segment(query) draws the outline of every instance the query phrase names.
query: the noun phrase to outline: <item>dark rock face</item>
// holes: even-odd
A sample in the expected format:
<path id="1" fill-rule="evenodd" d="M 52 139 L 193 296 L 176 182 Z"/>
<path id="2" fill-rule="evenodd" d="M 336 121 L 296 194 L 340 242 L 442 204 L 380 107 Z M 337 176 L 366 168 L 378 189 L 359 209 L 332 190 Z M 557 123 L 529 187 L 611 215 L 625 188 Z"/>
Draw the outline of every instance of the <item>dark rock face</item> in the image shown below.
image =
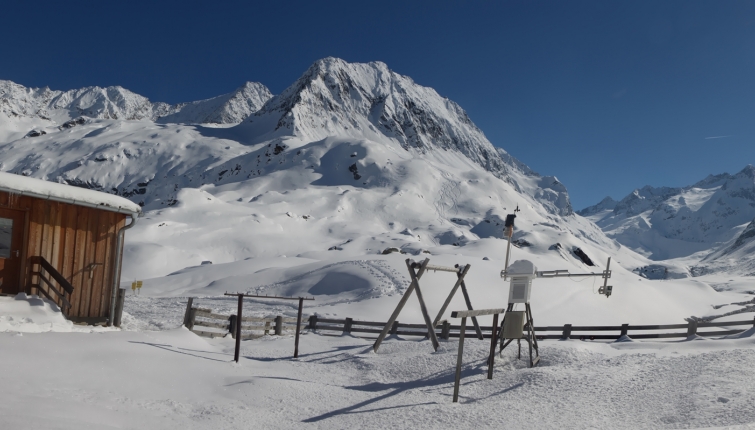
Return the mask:
<path id="1" fill-rule="evenodd" d="M 70 120 L 66 122 L 59 127 L 61 129 L 69 129 L 78 125 L 82 125 L 86 123 L 86 119 L 83 117 L 78 117 L 78 118 Z"/>
<path id="2" fill-rule="evenodd" d="M 585 264 L 588 266 L 595 266 L 595 265 L 588 255 L 582 250 L 578 247 L 574 247 L 572 250 L 573 254 Z"/>
<path id="3" fill-rule="evenodd" d="M 32 130 L 26 134 L 25 137 L 26 138 L 38 137 L 43 135 L 48 134 L 43 130 Z"/>
<path id="4" fill-rule="evenodd" d="M 512 244 L 518 248 L 529 247 L 533 246 L 533 244 L 523 239 L 519 239 L 512 241 Z"/>

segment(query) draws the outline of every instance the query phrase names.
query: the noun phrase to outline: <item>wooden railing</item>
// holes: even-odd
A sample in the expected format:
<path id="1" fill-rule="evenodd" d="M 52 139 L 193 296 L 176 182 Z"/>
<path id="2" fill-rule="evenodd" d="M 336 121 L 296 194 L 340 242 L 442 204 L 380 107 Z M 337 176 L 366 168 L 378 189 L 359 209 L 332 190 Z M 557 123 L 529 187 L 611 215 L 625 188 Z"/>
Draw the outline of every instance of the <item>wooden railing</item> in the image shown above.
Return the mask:
<path id="1" fill-rule="evenodd" d="M 70 298 L 74 290 L 74 288 L 47 260 L 40 256 L 34 256 L 29 259 L 32 266 L 31 276 L 37 276 L 37 284 L 30 284 L 30 290 L 36 288 L 37 292 L 54 302 L 60 307 L 65 316 L 71 307 Z M 52 283 L 53 279 L 58 284 L 58 288 Z M 47 289 L 43 287 L 42 282 L 46 285 Z M 54 293 L 55 297 L 49 293 Z M 34 267 L 38 267 L 36 271 Z"/>
<path id="2" fill-rule="evenodd" d="M 197 335 L 210 338 L 219 337 L 223 337 L 229 335 L 235 338 L 236 328 L 236 315 L 225 315 L 213 313 L 210 309 L 189 307 L 185 316 L 184 325 Z M 242 333 L 241 340 L 248 340 L 267 334 L 281 335 L 285 332 L 291 332 L 296 330 L 297 317 L 291 317 L 277 316 L 273 318 L 249 317 L 242 317 L 241 327 Z M 213 331 L 203 330 L 203 328 L 219 329 L 220 331 Z M 254 331 L 259 333 L 250 333 Z"/>
<path id="3" fill-rule="evenodd" d="M 692 336 L 712 337 L 738 334 L 755 325 L 755 318 L 751 320 L 724 322 L 704 322 L 690 319 L 686 324 L 656 325 L 633 325 L 625 324 L 614 326 L 575 326 L 571 325 L 535 327 L 536 337 L 540 340 L 550 339 L 615 340 L 625 336 L 635 339 L 685 338 Z M 228 335 L 235 326 L 235 315 L 224 315 L 212 313 L 211 309 L 193 308 L 188 306 L 184 322 L 186 326 L 200 336 L 215 337 Z M 305 328 L 315 331 L 378 335 L 386 323 L 355 320 L 351 318 L 340 319 L 322 318 L 315 315 L 311 315 Z M 254 331 L 280 335 L 284 331 L 295 331 L 296 318 L 286 318 L 278 316 L 273 318 L 242 317 L 242 331 Z M 395 321 L 389 333 L 392 335 L 426 337 L 428 333 L 425 324 L 406 324 Z M 446 320 L 442 320 L 435 329 L 439 339 L 460 338 L 461 325 L 452 325 Z M 478 337 L 475 327 L 465 327 L 465 337 Z M 481 326 L 483 337 L 489 339 L 492 331 L 492 326 Z M 739 327 L 748 326 L 743 329 L 704 330 L 699 329 Z M 242 339 L 258 338 L 261 333 L 256 334 L 248 333 Z M 220 329 L 224 332 L 213 332 L 201 330 L 203 327 Z"/>

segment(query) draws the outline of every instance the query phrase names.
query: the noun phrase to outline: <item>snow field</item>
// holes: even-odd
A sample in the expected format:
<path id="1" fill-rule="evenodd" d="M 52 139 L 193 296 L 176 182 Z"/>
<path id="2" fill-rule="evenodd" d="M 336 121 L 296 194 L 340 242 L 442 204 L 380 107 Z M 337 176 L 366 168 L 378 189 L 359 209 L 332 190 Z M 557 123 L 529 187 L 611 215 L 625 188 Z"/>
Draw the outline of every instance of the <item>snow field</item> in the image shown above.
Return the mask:
<path id="1" fill-rule="evenodd" d="M 451 404 L 457 341 L 444 342 L 435 354 L 428 341 L 388 339 L 377 354 L 372 352 L 370 341 L 348 336 L 324 336 L 308 332 L 301 337 L 300 359 L 292 360 L 293 339 L 290 335 L 242 342 L 242 360 L 234 364 L 232 339 L 202 339 L 182 328 L 159 332 L 69 333 L 44 333 L 19 337 L 9 333 L 0 333 L 0 364 L 15 371 L 1 373 L 0 412 L 5 428 L 45 428 L 68 429 L 105 428 L 197 429 L 210 428 L 394 428 L 447 429 L 471 426 L 478 428 L 513 426 L 521 428 L 692 428 L 749 425 L 755 421 L 755 394 L 751 388 L 750 368 L 755 364 L 752 338 L 721 340 L 611 343 L 542 341 L 540 366 L 531 370 L 515 358 L 515 349 L 509 347 L 497 361 L 493 380 L 487 380 L 485 360 L 490 342 L 466 339 L 460 403 Z"/>

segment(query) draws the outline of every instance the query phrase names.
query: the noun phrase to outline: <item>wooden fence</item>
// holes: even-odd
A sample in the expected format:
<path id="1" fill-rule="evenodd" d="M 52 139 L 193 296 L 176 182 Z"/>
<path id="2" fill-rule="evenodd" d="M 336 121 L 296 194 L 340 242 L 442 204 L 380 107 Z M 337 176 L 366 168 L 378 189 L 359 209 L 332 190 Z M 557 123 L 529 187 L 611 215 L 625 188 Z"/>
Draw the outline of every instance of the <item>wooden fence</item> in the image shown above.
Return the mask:
<path id="1" fill-rule="evenodd" d="M 212 338 L 217 337 L 224 337 L 229 335 L 235 339 L 235 333 L 236 315 L 225 315 L 213 313 L 210 309 L 198 308 L 189 308 L 185 317 L 184 325 L 196 334 L 200 336 Z M 270 334 L 281 335 L 285 332 L 295 332 L 297 319 L 296 317 L 289 317 L 277 316 L 273 318 L 249 317 L 242 317 L 241 326 L 242 333 L 241 340 L 247 340 Z M 217 329 L 213 331 L 203 330 L 207 328 Z"/>
<path id="2" fill-rule="evenodd" d="M 755 325 L 755 317 L 753 320 L 725 322 L 706 322 L 691 320 L 684 324 L 658 325 L 635 325 L 625 324 L 614 326 L 575 326 L 571 325 L 535 327 L 538 340 L 551 339 L 616 340 L 624 336 L 637 339 L 684 338 L 695 335 L 705 337 L 725 336 L 740 333 Z M 236 316 L 216 314 L 209 309 L 191 307 L 191 301 L 186 312 L 184 324 L 196 334 L 206 337 L 224 337 L 235 333 Z M 322 318 L 315 315 L 302 317 L 309 320 L 305 328 L 314 331 L 318 331 L 360 335 L 378 335 L 386 323 L 355 320 L 351 318 L 339 319 Z M 251 339 L 270 334 L 279 335 L 296 330 L 296 317 L 277 316 L 273 318 L 242 317 L 242 340 Z M 425 324 L 406 324 L 395 321 L 389 333 L 393 335 L 427 337 L 427 329 Z M 435 329 L 438 337 L 446 340 L 460 337 L 461 326 L 451 324 L 446 320 L 442 320 Z M 481 326 L 484 338 L 491 338 L 492 326 Z M 474 327 L 466 327 L 465 337 L 478 337 Z M 705 330 L 711 328 L 727 328 L 724 330 Z M 730 329 L 733 327 L 746 327 L 742 329 Z M 216 331 L 202 330 L 209 327 Z"/>

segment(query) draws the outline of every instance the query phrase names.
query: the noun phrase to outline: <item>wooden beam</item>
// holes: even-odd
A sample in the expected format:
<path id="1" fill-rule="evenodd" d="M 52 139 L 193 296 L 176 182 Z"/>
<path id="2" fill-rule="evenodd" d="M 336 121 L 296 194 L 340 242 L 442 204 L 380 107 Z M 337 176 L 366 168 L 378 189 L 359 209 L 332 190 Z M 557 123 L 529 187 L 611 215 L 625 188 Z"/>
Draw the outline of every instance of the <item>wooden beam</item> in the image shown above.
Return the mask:
<path id="1" fill-rule="evenodd" d="M 419 281 L 416 277 L 416 275 L 409 264 L 407 263 L 417 294 L 418 299 L 420 303 L 420 308 L 427 327 L 428 336 L 431 341 L 435 351 L 437 351 L 439 344 L 436 333 L 435 332 L 435 328 L 431 320 L 424 300 L 419 285 Z"/>
<path id="2" fill-rule="evenodd" d="M 420 267 L 416 274 L 416 280 L 413 278 L 409 287 L 403 295 L 394 311 L 385 325 L 373 346 L 374 352 L 377 352 L 380 345 L 388 333 L 392 328 L 395 321 L 411 295 L 415 288 L 416 282 L 421 278 L 425 271 L 425 267 L 429 264 L 429 258 L 426 258 L 420 265 Z M 413 263 L 408 258 L 405 263 L 409 266 Z M 414 273 L 412 269 L 410 273 Z"/>
<path id="3" fill-rule="evenodd" d="M 464 318 L 476 316 L 484 316 L 491 315 L 500 314 L 504 312 L 504 308 L 497 308 L 495 309 L 468 310 L 464 311 L 454 311 L 450 314 L 452 318 Z"/>
<path id="4" fill-rule="evenodd" d="M 455 294 L 462 283 L 464 278 L 472 265 L 467 264 L 460 272 L 456 271 L 459 274 L 456 282 L 433 322 L 433 327 L 437 327 L 437 326 Z"/>
<path id="5" fill-rule="evenodd" d="M 463 356 L 464 335 L 466 330 L 466 317 L 462 317 L 461 326 L 461 330 L 459 340 L 459 347 L 458 352 L 454 386 L 453 401 L 454 403 L 458 402 L 459 389 Z"/>

